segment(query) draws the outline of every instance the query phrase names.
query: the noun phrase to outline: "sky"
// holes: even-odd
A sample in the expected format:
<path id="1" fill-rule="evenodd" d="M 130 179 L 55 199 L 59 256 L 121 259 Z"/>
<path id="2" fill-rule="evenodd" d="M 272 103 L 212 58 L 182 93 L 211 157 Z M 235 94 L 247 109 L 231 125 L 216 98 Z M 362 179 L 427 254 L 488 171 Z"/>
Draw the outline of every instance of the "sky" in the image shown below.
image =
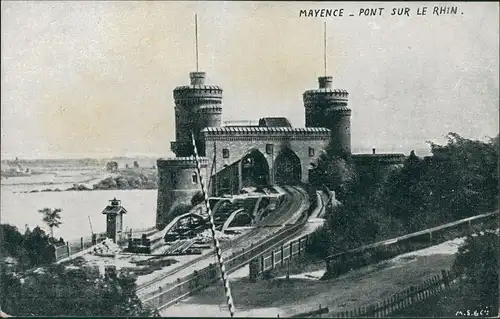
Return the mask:
<path id="1" fill-rule="evenodd" d="M 444 143 L 447 132 L 456 132 L 468 138 L 479 139 L 496 136 L 499 130 L 499 4 L 470 2 L 442 3 L 458 7 L 458 15 L 431 15 L 435 2 L 387 3 L 252 2 L 94 1 L 40 1 L 34 2 L 2 1 L 1 20 L 2 44 L 1 77 L 1 158 L 42 158 L 132 156 L 138 155 L 169 156 L 175 130 L 173 91 L 174 87 L 189 84 L 189 72 L 195 71 L 194 13 L 198 13 L 200 71 L 207 71 L 207 83 L 223 87 L 223 120 L 254 120 L 266 116 L 286 116 L 295 127 L 304 127 L 303 91 L 319 87 L 316 79 L 324 74 L 323 24 L 327 21 L 327 73 L 333 77 L 333 88 L 349 90 L 349 106 L 352 110 L 352 147 L 354 152 L 370 152 L 373 146 L 380 151 L 406 153 L 415 149 L 418 155 L 428 152 L 427 140 Z M 344 17 L 299 17 L 300 9 L 344 9 Z M 358 16 L 360 8 L 386 8 L 383 16 Z M 410 16 L 390 16 L 393 7 L 410 7 Z M 426 16 L 416 16 L 416 9 L 425 6 L 429 8 Z"/>

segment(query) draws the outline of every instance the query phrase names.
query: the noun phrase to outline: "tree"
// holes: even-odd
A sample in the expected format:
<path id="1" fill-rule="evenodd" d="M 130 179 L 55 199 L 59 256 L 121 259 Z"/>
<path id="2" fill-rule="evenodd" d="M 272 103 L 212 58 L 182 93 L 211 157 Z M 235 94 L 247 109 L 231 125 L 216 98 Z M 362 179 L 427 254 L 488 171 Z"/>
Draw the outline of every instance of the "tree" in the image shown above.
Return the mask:
<path id="1" fill-rule="evenodd" d="M 314 254 L 321 258 L 334 254 L 349 250 L 375 241 L 384 235 L 389 224 L 386 218 L 378 214 L 362 201 L 355 201 L 351 200 L 334 208 L 334 213 L 328 215 L 325 222 L 321 228 L 313 233 L 311 242 L 310 251 Z"/>
<path id="2" fill-rule="evenodd" d="M 399 220 L 407 232 L 416 231 L 443 223 L 471 216 L 497 208 L 498 198 L 498 142 L 498 137 L 487 142 L 477 141 L 466 139 L 455 133 L 449 133 L 447 145 L 440 145 L 430 142 L 432 156 L 422 159 L 416 157 L 414 153 L 410 154 L 402 169 L 391 174 L 386 182 L 382 184 L 376 199 L 377 210 L 386 212 L 391 216 Z"/>
<path id="3" fill-rule="evenodd" d="M 434 204 L 441 214 L 451 213 L 454 219 L 463 218 L 496 208 L 498 191 L 498 151 L 498 137 L 487 142 L 466 139 L 455 133 L 449 133 L 447 145 L 439 145 L 431 143 L 432 158 L 426 178 L 434 184 L 433 190 L 435 195 Z"/>
<path id="4" fill-rule="evenodd" d="M 338 198 L 343 199 L 351 186 L 356 181 L 356 175 L 354 167 L 349 161 L 342 157 L 337 156 L 328 148 L 325 153 L 321 154 L 315 167 L 311 171 L 310 179 L 312 184 L 320 187 L 324 185 L 336 192 Z"/>
<path id="5" fill-rule="evenodd" d="M 428 180 L 425 177 L 428 168 L 426 162 L 420 158 L 412 151 L 403 164 L 403 168 L 391 172 L 385 182 L 381 184 L 375 195 L 374 201 L 377 211 L 383 212 L 390 217 L 399 220 L 402 225 L 404 225 L 406 232 L 416 231 L 434 223 L 434 219 L 439 215 L 432 214 L 432 210 L 429 206 L 430 197 L 433 193 Z"/>
<path id="6" fill-rule="evenodd" d="M 29 260 L 29 267 L 39 266 L 49 264 L 53 262 L 55 257 L 53 249 L 54 249 L 50 242 L 50 239 L 40 227 L 36 227 L 31 231 L 27 232 L 24 237 L 23 246 L 27 253 L 27 256 Z"/>
<path id="7" fill-rule="evenodd" d="M 123 271 L 115 276 L 101 276 L 98 269 L 89 267 L 74 269 L 69 269 L 62 265 L 52 265 L 47 267 L 40 272 L 27 274 L 22 277 L 3 271 L 1 275 L 2 291 L 8 291 L 8 294 L 2 294 L 2 310 L 12 315 L 23 316 L 32 314 L 40 316 L 152 316 L 151 312 L 143 306 L 135 292 L 136 287 L 135 280 Z"/>
<path id="8" fill-rule="evenodd" d="M 2 255 L 14 258 L 17 262 L 17 268 L 22 271 L 23 270 L 32 268 L 37 266 L 49 264 L 53 262 L 54 255 L 53 248 L 49 241 L 49 238 L 41 228 L 37 227 L 32 230 L 27 229 L 24 235 L 19 232 L 16 227 L 1 223 L 0 228 L 2 236 Z"/>
<path id="9" fill-rule="evenodd" d="M 191 200 L 191 206 L 194 207 L 199 204 L 203 202 L 205 199 L 202 192 L 200 191 L 199 191 L 194 195 L 193 196 Z"/>
<path id="10" fill-rule="evenodd" d="M 476 307 L 489 307 L 490 311 L 498 311 L 499 292 L 498 290 L 499 284 L 498 267 L 500 250 L 500 237 L 498 231 L 486 231 L 481 233 L 476 236 L 469 236 L 459 250 L 453 265 L 454 270 L 466 275 L 465 286 L 466 296 L 463 301 L 465 308 L 472 309 Z M 495 315 L 491 312 L 490 315 Z"/>
<path id="11" fill-rule="evenodd" d="M 38 210 L 39 213 L 43 214 L 43 221 L 49 226 L 51 234 L 51 238 L 54 238 L 53 229 L 55 227 L 60 227 L 58 226 L 62 224 L 60 214 L 62 210 L 58 208 L 55 209 L 45 208 L 41 210 Z"/>
<path id="12" fill-rule="evenodd" d="M 336 253 L 365 244 L 424 229 L 440 224 L 475 215 L 498 208 L 499 194 L 498 164 L 499 136 L 487 142 L 466 139 L 455 133 L 449 133 L 446 145 L 430 143 L 432 155 L 423 159 L 418 157 L 412 151 L 401 168 L 391 171 L 386 178 L 373 178 L 372 169 L 356 171 L 349 159 L 336 155 L 329 147 L 319 159 L 317 167 L 313 168 L 311 177 L 316 186 L 326 185 L 337 192 L 342 203 L 326 221 L 325 225 L 313 235 L 312 251 L 324 256 Z"/>

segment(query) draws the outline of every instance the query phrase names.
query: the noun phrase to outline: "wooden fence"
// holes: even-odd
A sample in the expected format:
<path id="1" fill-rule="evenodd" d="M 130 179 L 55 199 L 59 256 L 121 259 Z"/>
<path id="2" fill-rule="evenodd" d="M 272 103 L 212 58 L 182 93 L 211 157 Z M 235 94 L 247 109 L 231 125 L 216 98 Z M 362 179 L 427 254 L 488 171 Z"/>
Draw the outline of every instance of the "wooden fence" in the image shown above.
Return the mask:
<path id="1" fill-rule="evenodd" d="M 86 249 L 92 247 L 92 246 L 106 238 L 105 233 L 96 234 L 96 238 L 93 242 L 92 237 L 80 237 L 79 239 L 68 241 L 62 245 L 54 245 L 54 261 L 59 261 Z"/>
<path id="2" fill-rule="evenodd" d="M 318 310 L 314 310 L 294 315 L 290 317 L 320 317 L 324 314 L 328 313 L 327 317 L 342 318 L 369 317 L 381 318 L 390 316 L 393 313 L 406 309 L 415 304 L 420 303 L 431 297 L 436 295 L 457 285 L 463 278 L 460 274 L 444 270 L 442 270 L 441 275 L 437 275 L 416 286 L 412 286 L 383 300 L 383 301 L 352 309 L 348 311 L 334 312 L 330 313 L 327 307 L 321 309 L 321 304 Z"/>
<path id="3" fill-rule="evenodd" d="M 344 252 L 333 255 L 326 258 L 327 268 L 327 272 L 330 277 L 340 275 L 346 272 L 350 269 L 354 269 L 395 257 L 398 255 L 422 249 L 439 244 L 452 239 L 470 234 L 488 226 L 497 225 L 498 219 L 498 212 L 493 212 L 467 218 L 450 223 L 391 239 L 364 246 Z"/>
<path id="4" fill-rule="evenodd" d="M 291 260 L 304 254 L 310 241 L 310 235 L 306 235 L 270 251 L 264 253 L 259 257 L 251 261 L 249 265 L 249 278 L 253 280 L 257 279 L 259 275 L 266 273 L 274 269 L 279 269 L 289 265 Z"/>
<path id="5" fill-rule="evenodd" d="M 290 265 L 291 260 L 304 254 L 311 241 L 310 235 L 305 235 L 286 244 L 284 244 L 270 251 L 265 251 L 257 258 L 251 261 L 249 265 L 249 278 L 253 280 L 257 279 L 260 275 L 275 269 L 279 269 Z M 316 192 L 316 196 L 309 196 L 310 200 L 310 205 L 308 211 L 308 216 L 316 216 L 325 212 L 325 204 L 322 195 Z"/>
<path id="6" fill-rule="evenodd" d="M 152 294 L 145 294 L 140 297 L 144 305 L 151 308 L 160 310 L 168 307 L 180 300 L 198 291 L 207 287 L 220 279 L 220 267 L 216 264 L 211 264 L 208 266 L 182 278 L 178 278 L 175 284 L 170 283 L 165 285 L 157 291 Z M 291 237 L 296 235 L 302 228 L 307 221 L 307 212 L 310 206 L 309 200 L 305 193 L 301 192 L 302 201 L 292 201 L 287 203 L 285 207 L 292 210 L 301 212 L 301 218 L 296 224 L 284 228 L 270 236 L 264 238 L 255 244 L 251 244 L 247 248 L 235 253 L 225 261 L 225 267 L 228 274 L 257 257 L 261 254 L 287 240 Z"/>
<path id="7" fill-rule="evenodd" d="M 54 245 L 54 261 L 56 262 L 63 259 L 89 248 L 104 240 L 106 237 L 106 233 L 95 234 L 95 239 L 91 238 L 93 236 L 81 237 L 79 239 L 68 241 L 62 245 Z M 122 245 L 128 242 L 128 234 L 139 236 L 143 234 L 147 234 L 148 235 L 156 231 L 156 227 L 147 227 L 149 228 L 135 229 L 130 229 L 125 233 L 122 234 L 121 238 L 118 239 L 118 244 Z"/>
<path id="8" fill-rule="evenodd" d="M 398 255 L 432 246 L 457 237 L 461 234 L 466 235 L 473 227 L 480 228 L 497 220 L 496 213 L 489 213 L 468 218 L 414 233 L 357 248 L 352 250 L 328 257 L 327 262 L 327 272 L 332 276 L 340 275 L 346 272 L 350 269 L 354 269 L 395 257 Z M 255 280 L 261 275 L 274 269 L 281 269 L 285 267 L 295 259 L 294 257 L 303 254 L 307 249 L 311 241 L 311 235 L 306 235 L 294 241 L 265 253 L 251 262 L 249 266 L 249 278 Z"/>

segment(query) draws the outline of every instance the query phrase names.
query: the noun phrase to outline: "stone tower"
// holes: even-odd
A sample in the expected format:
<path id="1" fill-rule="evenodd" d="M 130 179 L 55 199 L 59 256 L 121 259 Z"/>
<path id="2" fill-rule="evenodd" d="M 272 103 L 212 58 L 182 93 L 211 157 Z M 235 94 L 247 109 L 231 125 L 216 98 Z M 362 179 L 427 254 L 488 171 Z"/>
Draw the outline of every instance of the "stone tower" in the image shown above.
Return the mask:
<path id="1" fill-rule="evenodd" d="M 208 161 L 205 157 L 205 146 L 200 136 L 200 131 L 206 127 L 220 127 L 222 119 L 222 90 L 219 86 L 205 84 L 205 72 L 190 72 L 190 85 L 176 87 L 173 92 L 175 107 L 176 140 L 171 143 L 171 151 L 176 154 L 175 158 L 157 160 L 157 166 L 159 177 L 159 184 L 157 202 L 157 211 L 156 226 L 160 229 L 167 225 L 175 216 L 174 211 L 176 206 L 190 203 L 193 196 L 201 190 L 195 161 L 191 134 L 194 133 L 200 162 L 203 180 L 208 181 L 207 171 Z"/>
<path id="2" fill-rule="evenodd" d="M 192 197 L 201 190 L 199 180 L 197 173 L 196 163 L 193 157 L 177 157 L 168 159 L 157 159 L 157 165 L 159 177 L 157 200 L 157 206 L 156 227 L 161 230 L 175 217 L 174 213 L 176 207 L 180 205 L 190 205 Z M 207 181 L 207 172 L 208 160 L 204 157 L 199 158 L 201 167 L 201 171 L 204 181 Z"/>
<path id="3" fill-rule="evenodd" d="M 323 127 L 331 130 L 331 141 L 334 151 L 340 154 L 351 154 L 351 122 L 350 124 L 351 111 L 348 107 L 348 91 L 340 89 L 332 89 L 332 76 L 324 76 L 318 78 L 319 82 L 319 88 L 305 91 L 303 94 L 303 98 L 305 110 L 306 127 Z"/>
<path id="4" fill-rule="evenodd" d="M 222 95 L 223 91 L 219 86 L 205 84 L 205 72 L 190 72 L 191 85 L 185 86 L 181 86 L 174 89 L 175 113 L 176 137 L 176 141 L 172 142 L 171 149 L 178 157 L 184 157 L 193 155 L 191 136 L 191 132 L 194 132 L 197 142 L 199 155 L 204 156 L 204 145 L 200 144 L 199 134 L 202 129 L 206 127 L 217 127 L 221 126 L 222 116 Z"/>

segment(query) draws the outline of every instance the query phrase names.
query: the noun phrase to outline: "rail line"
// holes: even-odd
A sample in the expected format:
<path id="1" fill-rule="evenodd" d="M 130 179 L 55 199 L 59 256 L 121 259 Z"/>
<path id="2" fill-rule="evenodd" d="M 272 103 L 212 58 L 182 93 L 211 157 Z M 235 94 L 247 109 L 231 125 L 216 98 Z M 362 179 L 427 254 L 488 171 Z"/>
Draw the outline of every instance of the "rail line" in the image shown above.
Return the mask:
<path id="1" fill-rule="evenodd" d="M 294 206 L 298 198 L 302 198 L 307 195 L 303 190 L 297 187 L 286 186 L 287 193 L 283 202 L 273 214 L 267 217 L 263 226 L 270 224 L 273 225 L 280 223 L 284 226 L 279 228 L 261 227 L 253 229 L 231 241 L 221 243 L 225 258 L 230 258 L 247 249 L 252 246 L 257 246 L 266 241 L 274 234 L 287 227 L 292 227 L 289 225 L 285 225 L 287 221 L 293 219 L 297 210 Z M 137 295 L 142 299 L 151 297 L 158 293 L 158 288 L 167 289 L 177 284 L 177 282 L 173 282 L 162 284 L 161 282 L 177 273 L 202 261 L 212 257 L 212 253 L 209 252 L 187 262 L 182 265 L 171 270 L 139 286 L 136 290 Z M 254 238 L 262 238 L 255 242 Z"/>
<path id="2" fill-rule="evenodd" d="M 240 268 L 264 252 L 297 235 L 301 230 L 307 221 L 308 216 L 307 212 L 310 205 L 307 194 L 304 190 L 299 187 L 294 187 L 288 186 L 287 191 L 292 194 L 292 201 L 287 204 L 288 213 L 292 212 L 293 216 L 289 217 L 288 216 L 276 215 L 275 219 L 279 222 L 284 222 L 283 218 L 291 219 L 295 217 L 295 214 L 300 213 L 300 217 L 295 224 L 283 227 L 276 232 L 275 230 L 272 235 L 262 239 L 255 244 L 249 244 L 246 241 L 246 249 L 243 249 L 237 253 L 232 253 L 231 257 L 227 259 L 226 263 L 227 272 L 232 272 Z M 142 298 L 144 303 L 160 310 L 165 308 L 195 292 L 208 286 L 219 279 L 219 274 L 212 263 L 209 266 L 194 272 L 193 274 L 188 275 L 169 286 L 160 292 L 156 291 L 156 294 Z"/>

